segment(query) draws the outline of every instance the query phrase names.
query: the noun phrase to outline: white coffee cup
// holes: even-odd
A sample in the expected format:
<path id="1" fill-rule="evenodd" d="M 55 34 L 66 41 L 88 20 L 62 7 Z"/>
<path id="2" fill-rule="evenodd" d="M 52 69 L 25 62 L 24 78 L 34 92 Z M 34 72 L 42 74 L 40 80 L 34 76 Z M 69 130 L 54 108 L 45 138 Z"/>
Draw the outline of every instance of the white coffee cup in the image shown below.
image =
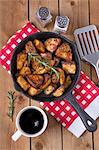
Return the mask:
<path id="1" fill-rule="evenodd" d="M 48 123 L 48 119 L 46 114 L 41 108 L 34 106 L 28 106 L 24 108 L 18 113 L 18 114 L 16 118 L 16 126 L 18 130 L 12 135 L 12 139 L 15 141 L 16 141 L 21 137 L 19 136 L 23 135 L 27 137 L 36 137 L 40 135 L 44 132 L 46 128 Z M 39 111 L 43 116 L 43 119 L 44 121 L 42 129 L 38 132 L 34 134 L 29 134 L 23 131 L 22 128 L 21 128 L 19 123 L 20 117 L 24 111 L 25 113 L 25 111 L 29 109 L 35 109 Z"/>

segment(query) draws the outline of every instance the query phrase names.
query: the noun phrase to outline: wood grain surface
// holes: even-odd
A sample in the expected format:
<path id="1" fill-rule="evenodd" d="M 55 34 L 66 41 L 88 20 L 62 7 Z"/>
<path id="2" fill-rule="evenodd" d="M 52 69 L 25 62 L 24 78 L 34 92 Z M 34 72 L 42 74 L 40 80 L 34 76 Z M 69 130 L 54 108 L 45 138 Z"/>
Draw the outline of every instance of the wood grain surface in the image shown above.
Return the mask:
<path id="1" fill-rule="evenodd" d="M 15 101 L 15 110 L 14 114 L 13 123 L 9 118 L 7 115 L 8 111 L 9 103 L 7 96 L 7 92 L 10 90 L 14 91 L 14 88 L 11 77 L 0 65 L 0 150 L 28 150 L 30 147 L 30 139 L 26 138 L 22 136 L 17 142 L 13 142 L 11 138 L 11 137 L 16 130 L 15 120 L 16 118 L 17 113 L 25 106 L 29 105 L 29 100 L 25 97 L 24 97 L 19 93 L 17 93 L 17 98 Z M 27 3 L 28 5 L 27 0 L 15 1 L 17 0 L 0 0 L 0 49 L 6 43 L 10 36 L 12 36 L 14 32 L 20 29 L 23 24 L 27 21 L 27 19 L 28 13 L 27 15 L 28 10 Z"/>
<path id="2" fill-rule="evenodd" d="M 75 29 L 84 26 L 91 24 L 95 24 L 98 28 L 99 30 L 99 10 L 98 8 L 99 4 L 99 0 L 0 0 L 0 50 L 2 47 L 13 34 L 24 25 L 27 21 L 28 20 L 32 22 L 42 31 L 53 31 L 53 27 L 56 15 L 67 15 L 70 19 L 70 23 L 68 31 L 64 34 L 62 34 L 72 40 L 74 40 L 73 33 Z M 13 122 L 9 119 L 7 115 L 9 104 L 9 102 L 7 96 L 7 92 L 10 90 L 14 90 L 14 87 L 10 76 L 0 65 L 0 150 L 99 150 L 99 128 L 97 130 L 94 134 L 87 132 L 83 134 L 83 136 L 78 139 L 59 124 L 52 116 L 47 113 L 49 122 L 47 130 L 40 136 L 36 138 L 27 138 L 22 136 L 17 142 L 13 142 L 11 139 L 12 134 L 17 130 L 15 125 L 15 121 L 17 113 L 24 107 L 30 105 L 34 105 L 39 106 L 39 103 L 33 100 L 31 100 L 27 98 L 21 94 L 17 92 L 16 93 L 17 98 L 15 101 L 15 110 L 14 115 Z M 46 27 L 45 28 L 40 25 L 36 18 L 36 13 L 37 9 L 41 6 L 45 6 L 49 8 L 53 16 L 53 21 Z M 97 77 L 94 68 L 88 64 L 84 62 L 81 62 L 81 66 L 83 71 L 97 84 L 98 84 Z M 99 127 L 99 120 L 99 118 L 97 121 Z"/>

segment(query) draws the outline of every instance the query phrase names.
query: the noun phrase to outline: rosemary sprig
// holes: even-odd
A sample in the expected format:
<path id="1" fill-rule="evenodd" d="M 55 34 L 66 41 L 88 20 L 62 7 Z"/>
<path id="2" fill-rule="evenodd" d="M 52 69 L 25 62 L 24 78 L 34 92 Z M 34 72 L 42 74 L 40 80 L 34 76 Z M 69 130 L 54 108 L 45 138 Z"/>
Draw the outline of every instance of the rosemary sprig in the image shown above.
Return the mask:
<path id="1" fill-rule="evenodd" d="M 56 74 L 57 79 L 59 79 L 59 73 L 55 68 L 50 66 L 48 62 L 49 61 L 44 61 L 40 60 L 37 56 L 38 56 L 38 54 L 34 54 L 28 53 L 28 60 L 29 64 L 32 58 L 33 60 L 33 58 L 41 64 L 46 67 L 50 68 L 52 71 L 53 72 Z"/>
<path id="2" fill-rule="evenodd" d="M 16 93 L 12 91 L 8 91 L 8 96 L 7 96 L 9 100 L 9 110 L 8 115 L 12 120 L 13 122 L 13 118 L 14 108 L 14 102 L 16 98 L 14 95 Z"/>
<path id="3" fill-rule="evenodd" d="M 34 53 L 35 54 L 29 53 L 28 54 L 28 63 L 29 65 L 31 61 L 33 57 L 34 56 L 38 56 L 38 54 Z"/>

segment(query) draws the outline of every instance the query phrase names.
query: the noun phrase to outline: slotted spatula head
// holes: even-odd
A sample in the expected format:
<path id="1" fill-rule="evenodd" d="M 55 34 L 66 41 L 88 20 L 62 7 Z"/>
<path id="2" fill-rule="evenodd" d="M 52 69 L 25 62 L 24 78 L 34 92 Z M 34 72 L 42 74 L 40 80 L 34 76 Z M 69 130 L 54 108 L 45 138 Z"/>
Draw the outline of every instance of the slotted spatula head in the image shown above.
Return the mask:
<path id="1" fill-rule="evenodd" d="M 99 78 L 99 36 L 98 31 L 95 25 L 91 25 L 81 28 L 75 30 L 74 33 L 75 38 L 78 49 L 78 52 L 80 56 L 80 58 L 85 60 L 92 64 L 95 68 L 98 76 Z"/>
<path id="2" fill-rule="evenodd" d="M 99 50 L 99 37 L 97 29 L 95 25 L 91 25 L 81 28 L 75 30 L 74 33 L 75 38 L 77 45 L 80 57 L 81 57 L 82 60 L 83 56 L 93 53 L 98 52 Z"/>

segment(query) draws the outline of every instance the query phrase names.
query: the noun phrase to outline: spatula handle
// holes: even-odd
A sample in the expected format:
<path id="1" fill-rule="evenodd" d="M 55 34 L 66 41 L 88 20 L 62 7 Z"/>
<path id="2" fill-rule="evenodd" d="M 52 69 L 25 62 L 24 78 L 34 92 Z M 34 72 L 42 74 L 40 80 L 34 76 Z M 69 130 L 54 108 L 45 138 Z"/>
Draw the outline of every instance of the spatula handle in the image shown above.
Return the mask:
<path id="1" fill-rule="evenodd" d="M 94 65 L 97 75 L 99 80 L 99 58 L 96 65 L 95 67 Z"/>
<path id="2" fill-rule="evenodd" d="M 67 100 L 68 98 L 68 101 L 72 106 L 78 114 L 82 121 L 84 125 L 89 132 L 93 132 L 97 129 L 97 125 L 95 120 L 90 117 L 82 108 L 77 102 L 73 96 L 71 92 L 66 98 Z"/>

